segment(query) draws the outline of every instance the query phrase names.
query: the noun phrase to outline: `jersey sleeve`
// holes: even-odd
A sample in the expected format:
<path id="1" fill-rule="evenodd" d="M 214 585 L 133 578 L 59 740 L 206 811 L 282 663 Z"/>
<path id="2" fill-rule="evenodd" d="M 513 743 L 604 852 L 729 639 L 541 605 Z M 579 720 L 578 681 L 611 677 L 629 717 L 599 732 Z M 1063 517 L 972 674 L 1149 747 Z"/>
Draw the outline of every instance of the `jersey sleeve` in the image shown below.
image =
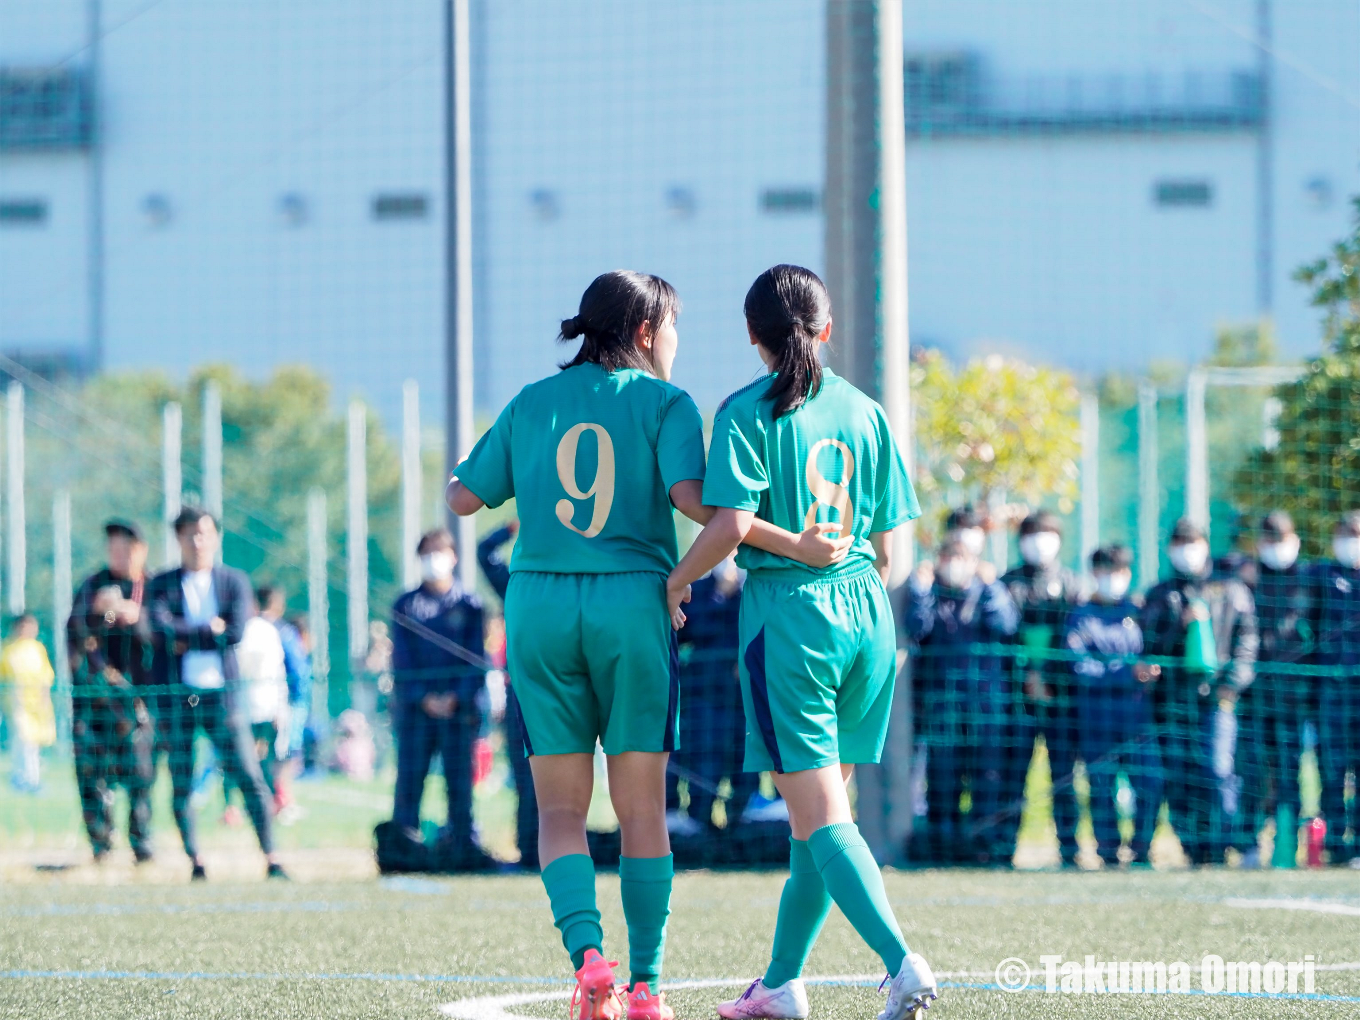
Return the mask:
<path id="1" fill-rule="evenodd" d="M 705 505 L 743 510 L 758 510 L 763 493 L 769 489 L 768 471 L 760 452 L 755 419 L 740 413 L 738 408 L 730 406 L 720 412 L 715 421 L 703 493 Z"/>
<path id="2" fill-rule="evenodd" d="M 920 516 L 920 507 L 900 452 L 885 416 L 880 410 L 878 421 L 880 449 L 878 461 L 878 477 L 875 481 L 877 501 L 870 531 L 874 533 L 889 531 Z"/>
<path id="3" fill-rule="evenodd" d="M 512 400 L 504 409 L 490 429 L 480 438 L 466 459 L 456 467 L 453 473 L 463 484 L 489 507 L 497 507 L 515 495 L 512 471 L 511 439 L 513 415 L 516 401 Z"/>
<path id="4" fill-rule="evenodd" d="M 666 492 L 678 482 L 693 479 L 702 481 L 705 475 L 705 458 L 702 417 L 692 398 L 681 391 L 667 405 L 663 412 L 657 439 L 657 462 Z"/>

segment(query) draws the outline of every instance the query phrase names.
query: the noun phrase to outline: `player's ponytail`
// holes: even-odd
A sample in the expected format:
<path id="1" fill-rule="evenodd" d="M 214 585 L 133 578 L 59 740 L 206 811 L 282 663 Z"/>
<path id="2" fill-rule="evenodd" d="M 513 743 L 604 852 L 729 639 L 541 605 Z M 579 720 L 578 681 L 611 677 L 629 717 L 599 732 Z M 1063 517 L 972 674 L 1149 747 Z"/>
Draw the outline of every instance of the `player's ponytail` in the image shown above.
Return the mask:
<path id="1" fill-rule="evenodd" d="M 744 311 L 750 333 L 774 358 L 771 370 L 776 375 L 766 398 L 774 400 L 774 417 L 778 418 L 795 410 L 818 392 L 822 381 L 822 370 L 817 351 L 818 338 L 831 319 L 830 299 L 823 282 L 809 270 L 798 266 L 782 264 L 768 269 L 757 278 L 746 295 Z"/>
<path id="2" fill-rule="evenodd" d="M 668 321 L 679 314 L 680 303 L 674 288 L 660 277 L 626 270 L 615 270 L 600 275 L 591 283 L 583 294 L 577 314 L 561 321 L 559 340 L 566 341 L 582 338 L 581 346 L 574 358 L 560 365 L 563 369 L 586 363 L 595 363 L 607 372 L 628 368 L 654 372 L 649 357 L 636 346 L 636 332 L 645 321 L 653 334 Z"/>

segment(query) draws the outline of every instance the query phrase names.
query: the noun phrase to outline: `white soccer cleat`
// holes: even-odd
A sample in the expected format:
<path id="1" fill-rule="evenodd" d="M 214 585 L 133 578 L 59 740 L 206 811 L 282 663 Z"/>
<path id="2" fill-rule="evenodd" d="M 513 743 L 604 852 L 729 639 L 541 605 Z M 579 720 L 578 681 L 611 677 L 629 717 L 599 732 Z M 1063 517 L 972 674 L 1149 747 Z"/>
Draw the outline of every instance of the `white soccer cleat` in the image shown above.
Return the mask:
<path id="1" fill-rule="evenodd" d="M 743 994 L 734 1000 L 721 1003 L 717 1006 L 717 1013 L 726 1020 L 805 1020 L 810 1013 L 804 982 L 799 978 L 794 978 L 773 989 L 766 987 L 761 979 L 754 980 Z"/>
<path id="2" fill-rule="evenodd" d="M 930 1002 L 937 998 L 938 987 L 932 971 L 923 957 L 916 953 L 910 953 L 904 959 L 898 973 L 891 980 L 885 1009 L 878 1014 L 878 1020 L 918 1020 L 929 1007 Z"/>

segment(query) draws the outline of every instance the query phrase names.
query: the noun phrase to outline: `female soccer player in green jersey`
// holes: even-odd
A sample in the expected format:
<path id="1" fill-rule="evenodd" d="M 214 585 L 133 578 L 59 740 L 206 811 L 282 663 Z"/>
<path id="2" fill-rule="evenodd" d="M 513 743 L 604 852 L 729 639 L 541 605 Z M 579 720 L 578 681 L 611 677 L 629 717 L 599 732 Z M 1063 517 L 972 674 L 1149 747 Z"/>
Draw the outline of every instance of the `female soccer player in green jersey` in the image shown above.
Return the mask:
<path id="1" fill-rule="evenodd" d="M 446 492 L 447 505 L 460 516 L 516 498 L 520 525 L 505 603 L 508 667 L 520 703 L 540 815 L 539 856 L 554 918 L 577 973 L 581 1020 L 616 1020 L 622 1013 L 612 965 L 601 957 L 602 933 L 585 827 L 593 786 L 593 753 L 598 739 L 607 755 L 610 793 L 621 831 L 620 887 L 628 930 L 631 978 L 626 1009 L 629 1020 L 668 1020 L 671 1012 L 654 992 L 659 978 L 673 871 L 665 819 L 665 774 L 668 752 L 676 748 L 678 700 L 677 649 L 666 602 L 665 579 L 678 560 L 672 507 L 704 524 L 713 512 L 701 502 L 705 462 L 701 416 L 688 394 L 667 382 L 679 343 L 674 321 L 680 305 L 672 286 L 654 276 L 618 270 L 599 276 L 584 293 L 577 315 L 562 322 L 561 339 L 583 338 L 580 349 L 559 373 L 523 388 L 456 470 Z M 748 539 L 805 563 L 832 563 L 847 551 L 815 525 L 793 534 L 771 525 Z"/>
<path id="2" fill-rule="evenodd" d="M 702 497 L 717 511 L 668 580 L 668 601 L 678 627 L 689 585 L 738 547 L 757 520 L 799 529 L 831 516 L 850 548 L 843 561 L 812 568 L 766 551 L 742 548 L 737 561 L 749 571 L 740 606 L 740 674 L 747 721 L 745 769 L 770 770 L 788 806 L 792 830 L 790 876 L 782 893 L 770 966 L 738 999 L 718 1006 L 725 1018 L 803 1018 L 809 1012 L 800 972 L 833 900 L 883 961 L 893 981 L 881 1020 L 900 1020 L 925 1008 L 938 990 L 925 959 L 909 952 L 887 900 L 879 868 L 852 819 L 846 785 L 855 764 L 879 761 L 886 734 L 896 669 L 895 625 L 884 582 L 888 574 L 892 530 L 920 514 L 915 496 L 881 406 L 819 363 L 818 350 L 830 337 L 832 324 L 828 294 L 815 273 L 784 264 L 762 273 L 746 295 L 745 312 L 750 339 L 770 374 L 730 396 L 718 410 Z"/>

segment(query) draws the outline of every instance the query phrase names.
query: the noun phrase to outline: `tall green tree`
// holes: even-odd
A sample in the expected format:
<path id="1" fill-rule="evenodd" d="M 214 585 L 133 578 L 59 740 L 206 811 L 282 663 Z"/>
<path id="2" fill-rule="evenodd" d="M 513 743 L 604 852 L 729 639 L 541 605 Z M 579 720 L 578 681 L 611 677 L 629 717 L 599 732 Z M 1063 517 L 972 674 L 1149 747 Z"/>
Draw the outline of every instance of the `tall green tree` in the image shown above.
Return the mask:
<path id="1" fill-rule="evenodd" d="M 1312 303 L 1323 310 L 1323 354 L 1310 360 L 1301 379 L 1278 387 L 1275 393 L 1281 404 L 1276 445 L 1254 449 L 1234 476 L 1233 499 L 1245 512 L 1257 514 L 1283 508 L 1293 514 L 1308 553 L 1327 555 L 1332 528 L 1339 513 L 1360 508 L 1360 197 L 1353 199 L 1355 213 L 1351 232 L 1334 245 L 1330 253 L 1298 269 L 1294 278 L 1313 289 Z"/>
<path id="2" fill-rule="evenodd" d="M 996 355 L 970 361 L 957 369 L 938 351 L 928 350 L 913 361 L 911 372 L 918 456 L 915 483 L 923 505 L 922 540 L 928 544 L 937 537 L 939 523 L 948 506 L 967 500 L 988 507 L 1003 497 L 1016 513 L 1022 506 L 1053 505 L 1063 513 L 1071 512 L 1077 495 L 1081 444 L 1079 432 L 1079 394 L 1069 374 Z"/>

